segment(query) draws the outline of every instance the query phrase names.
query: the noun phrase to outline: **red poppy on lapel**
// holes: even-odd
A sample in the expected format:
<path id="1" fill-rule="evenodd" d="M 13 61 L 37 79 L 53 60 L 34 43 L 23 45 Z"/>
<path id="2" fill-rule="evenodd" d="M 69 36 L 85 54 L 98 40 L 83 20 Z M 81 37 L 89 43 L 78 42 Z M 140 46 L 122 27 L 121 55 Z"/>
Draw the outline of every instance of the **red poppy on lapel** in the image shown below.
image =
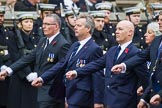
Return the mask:
<path id="1" fill-rule="evenodd" d="M 127 47 L 124 52 L 127 54 L 129 51 L 129 49 Z"/>
<path id="2" fill-rule="evenodd" d="M 56 41 L 54 41 L 53 40 L 52 45 L 54 45 L 58 42 Z"/>

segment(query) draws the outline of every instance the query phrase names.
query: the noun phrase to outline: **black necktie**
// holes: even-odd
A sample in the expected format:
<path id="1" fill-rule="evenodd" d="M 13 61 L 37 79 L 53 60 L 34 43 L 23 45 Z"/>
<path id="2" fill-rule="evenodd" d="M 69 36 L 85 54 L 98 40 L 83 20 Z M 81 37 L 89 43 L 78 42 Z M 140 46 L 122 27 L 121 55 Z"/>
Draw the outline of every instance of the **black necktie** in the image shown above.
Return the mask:
<path id="1" fill-rule="evenodd" d="M 75 56 L 78 49 L 80 45 L 80 44 L 81 43 L 77 42 L 75 47 L 70 57 L 69 61 L 71 61 L 74 56 Z"/>
<path id="2" fill-rule="evenodd" d="M 45 50 L 49 44 L 49 39 L 47 37 L 46 41 L 46 45 L 45 43 L 44 50 Z"/>
<path id="3" fill-rule="evenodd" d="M 115 53 L 114 60 L 114 64 L 117 60 L 118 56 L 121 49 L 121 48 L 122 47 L 118 46 Z"/>

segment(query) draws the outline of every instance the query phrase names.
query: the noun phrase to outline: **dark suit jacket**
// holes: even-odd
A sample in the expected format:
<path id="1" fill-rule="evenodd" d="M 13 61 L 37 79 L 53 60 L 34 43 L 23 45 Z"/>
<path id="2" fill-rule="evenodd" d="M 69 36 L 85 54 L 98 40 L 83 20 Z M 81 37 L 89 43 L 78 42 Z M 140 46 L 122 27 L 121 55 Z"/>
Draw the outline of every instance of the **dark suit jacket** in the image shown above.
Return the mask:
<path id="1" fill-rule="evenodd" d="M 158 49 L 162 39 L 162 35 L 157 37 L 153 40 L 153 41 L 151 45 L 145 50 L 140 53 L 134 57 L 127 61 L 125 63 L 127 67 L 127 69 L 129 69 L 136 66 L 141 65 L 139 64 L 143 63 L 147 61 L 150 61 L 151 62 L 150 69 L 150 73 L 154 73 L 155 79 L 154 81 L 159 83 L 162 88 L 162 77 L 161 79 L 162 71 L 162 64 L 161 60 L 162 56 L 161 55 L 159 59 L 156 64 L 156 61 L 158 53 Z M 150 98 L 149 94 L 150 94 L 152 90 L 151 91 L 152 85 L 152 81 L 148 81 L 150 82 L 148 87 L 143 96 L 144 100 L 145 99 L 148 103 Z M 161 92 L 158 93 L 162 96 Z M 150 79 L 152 79 L 151 77 Z"/>
<path id="2" fill-rule="evenodd" d="M 31 63 L 34 63 L 35 72 L 38 72 L 38 75 L 42 75 L 43 73 L 44 72 L 50 68 L 54 65 L 65 56 L 66 52 L 68 51 L 69 45 L 68 43 L 61 34 L 58 34 L 53 40 L 46 48 L 44 52 L 44 47 L 46 40 L 46 38 L 44 37 L 41 39 L 36 49 L 29 54 L 23 57 L 12 65 L 10 66 L 13 71 L 18 71 L 16 70 L 21 69 L 25 67 Z M 48 95 L 48 91 L 52 82 L 50 82 L 46 84 L 45 85 L 38 89 L 38 101 L 50 101 L 54 99 Z"/>
<path id="3" fill-rule="evenodd" d="M 147 85 L 148 77 L 149 77 L 148 72 L 145 71 L 147 70 L 146 65 L 136 68 L 133 68 L 129 70 L 125 73 L 118 74 L 114 74 L 110 71 L 112 67 L 114 64 L 118 64 L 125 61 L 131 57 L 137 54 L 139 50 L 132 44 L 130 44 L 118 59 L 116 63 L 114 63 L 114 57 L 117 47 L 118 46 L 115 46 L 109 49 L 109 51 L 102 57 L 94 62 L 91 63 L 82 68 L 80 68 L 76 69 L 78 77 L 83 77 L 81 76 L 86 75 L 101 69 L 106 68 L 105 79 L 105 95 L 104 101 L 105 99 L 105 105 L 106 105 L 111 108 L 136 108 L 137 106 L 137 98 L 136 94 L 137 86 L 138 79 L 141 79 L 143 87 Z"/>
<path id="4" fill-rule="evenodd" d="M 102 103 L 103 101 L 103 88 L 101 84 L 103 83 L 103 71 L 101 71 L 97 73 L 92 75 L 89 75 L 79 78 L 69 81 L 67 81 L 66 86 L 66 96 L 68 104 L 83 106 L 91 106 L 95 103 Z M 77 68 L 81 67 L 94 60 L 102 56 L 102 51 L 98 45 L 91 39 L 82 47 L 82 48 L 74 57 L 70 62 L 68 62 L 71 55 L 75 47 L 76 43 L 74 43 L 71 47 L 64 60 L 61 61 L 54 66 L 49 70 L 47 71 L 42 75 L 41 76 L 43 80 L 45 83 L 52 79 L 53 78 L 62 71 L 64 71 L 64 73 L 62 73 L 62 76 L 64 76 L 65 72 L 69 70 L 73 70 Z M 56 86 L 55 81 L 53 85 L 52 85 L 54 89 L 51 90 L 52 93 L 51 94 L 56 97 L 56 95 L 60 93 L 61 89 L 57 91 L 55 90 Z M 62 78 L 61 81 L 63 80 Z"/>

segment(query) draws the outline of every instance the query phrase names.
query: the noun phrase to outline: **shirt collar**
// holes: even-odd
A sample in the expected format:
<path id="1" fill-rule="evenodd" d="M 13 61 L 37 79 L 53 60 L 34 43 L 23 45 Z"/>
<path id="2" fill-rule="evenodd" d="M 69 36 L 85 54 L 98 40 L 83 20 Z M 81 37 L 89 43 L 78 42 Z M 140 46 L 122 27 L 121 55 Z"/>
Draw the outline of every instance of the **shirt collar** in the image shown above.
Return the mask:
<path id="1" fill-rule="evenodd" d="M 123 44 L 124 45 L 119 45 L 121 48 L 121 50 L 125 50 L 125 48 L 133 41 L 129 41 Z"/>
<path id="2" fill-rule="evenodd" d="M 91 36 L 83 40 L 82 40 L 78 42 L 82 45 L 79 46 L 84 46 L 85 45 L 87 41 L 91 39 Z"/>
<path id="3" fill-rule="evenodd" d="M 52 41 L 60 32 L 57 32 L 57 33 L 49 38 L 48 37 L 49 41 L 49 45 Z"/>

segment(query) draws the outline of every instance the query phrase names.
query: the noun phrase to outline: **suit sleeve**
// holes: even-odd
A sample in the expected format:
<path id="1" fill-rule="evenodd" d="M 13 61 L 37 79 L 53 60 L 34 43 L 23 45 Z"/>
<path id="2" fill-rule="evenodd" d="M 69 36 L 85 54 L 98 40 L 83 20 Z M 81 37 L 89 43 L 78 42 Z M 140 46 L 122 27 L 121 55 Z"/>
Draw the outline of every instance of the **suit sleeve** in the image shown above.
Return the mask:
<path id="1" fill-rule="evenodd" d="M 149 60 L 150 54 L 149 55 L 150 47 L 149 47 L 144 50 L 140 52 L 136 55 L 124 62 L 126 64 L 127 70 L 131 69 L 137 66 L 146 62 L 147 61 L 151 61 Z"/>
<path id="2" fill-rule="evenodd" d="M 46 83 L 53 79 L 59 72 L 63 72 L 63 75 L 65 71 L 63 70 L 66 68 L 66 64 L 64 63 L 65 59 L 63 59 L 60 61 L 51 68 L 43 73 L 40 77 L 42 78 L 44 83 Z"/>
<path id="3" fill-rule="evenodd" d="M 93 61 L 87 64 L 86 65 L 86 66 L 79 68 L 76 69 L 77 73 L 77 77 L 79 77 L 91 74 L 98 71 L 103 69 L 105 66 L 106 61 L 105 63 L 106 55 L 105 55 L 101 57 L 96 60 Z"/>
<path id="4" fill-rule="evenodd" d="M 8 44 L 9 46 L 9 51 L 11 58 L 11 59 L 13 63 L 18 61 L 20 58 L 24 56 L 22 52 L 23 49 L 19 49 L 17 46 L 17 45 L 16 41 L 17 43 L 16 38 L 14 34 L 11 38 L 10 36 L 11 40 L 10 38 L 10 43 Z M 17 76 L 18 74 L 19 78 L 23 79 L 32 71 L 30 67 L 31 66 L 27 66 L 22 68 L 20 69 L 22 70 L 18 69 L 17 72 L 18 70 Z M 22 71 L 23 72 L 18 72 L 21 71 Z"/>
<path id="5" fill-rule="evenodd" d="M 31 54 L 25 55 L 17 61 L 10 66 L 13 71 L 17 71 L 21 69 L 22 69 L 27 66 L 31 63 L 35 61 L 36 53 L 36 48 L 35 50 L 30 53 Z"/>
<path id="6" fill-rule="evenodd" d="M 43 79 L 44 83 L 46 83 L 53 79 L 54 77 L 61 76 L 64 74 L 65 74 L 64 68 L 65 69 L 66 69 L 65 56 L 67 53 L 69 49 L 70 45 L 67 43 L 68 44 L 64 44 L 59 51 L 59 61 L 51 68 L 42 74 L 40 77 Z"/>
<path id="7" fill-rule="evenodd" d="M 162 99 L 162 91 L 161 89 L 158 93 Z"/>

